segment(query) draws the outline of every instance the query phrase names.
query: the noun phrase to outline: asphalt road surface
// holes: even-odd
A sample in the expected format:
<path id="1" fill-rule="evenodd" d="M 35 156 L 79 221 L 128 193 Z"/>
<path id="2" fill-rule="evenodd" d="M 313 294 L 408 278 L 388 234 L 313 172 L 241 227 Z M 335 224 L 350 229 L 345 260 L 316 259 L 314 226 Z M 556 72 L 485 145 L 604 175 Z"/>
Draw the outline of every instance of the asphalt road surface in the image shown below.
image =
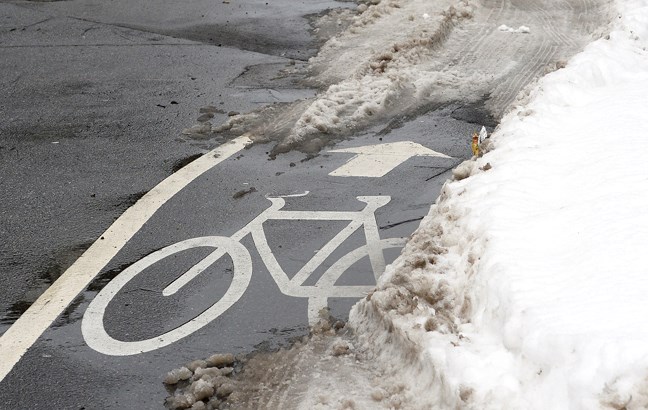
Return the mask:
<path id="1" fill-rule="evenodd" d="M 130 2 L 109 5 L 87 2 L 32 3 L 1 3 L 2 14 L 0 39 L 2 80 L 0 162 L 2 185 L 0 264 L 4 283 L 0 290 L 0 330 L 7 339 L 7 331 L 33 302 L 130 206 L 158 183 L 212 146 L 181 135 L 182 129 L 195 124 L 202 107 L 213 106 L 214 123 L 225 120 L 229 111 L 246 112 L 276 101 L 287 102 L 314 95 L 314 90 L 282 87 L 280 93 L 248 75 L 243 86 L 235 79 L 250 66 L 285 67 L 314 54 L 317 45 L 308 32 L 308 20 L 302 16 L 347 4 L 327 2 L 252 4 L 237 10 L 224 3 L 197 2 L 179 7 L 170 2 L 151 11 Z M 279 344 L 308 331 L 308 297 L 285 296 L 261 259 L 250 234 L 239 242 L 248 249 L 253 269 L 252 279 L 235 305 L 206 326 L 176 342 L 140 355 L 122 356 L 100 353 L 88 346 L 81 331 L 82 318 L 90 300 L 113 276 L 144 256 L 179 241 L 202 236 L 231 236 L 270 206 L 272 196 L 310 194 L 285 198 L 284 210 L 356 212 L 368 206 L 356 196 L 389 197 L 389 202 L 374 212 L 380 238 L 403 238 L 415 229 L 457 159 L 468 154 L 466 136 L 477 126 L 449 118 L 450 108 L 441 114 L 432 114 L 386 135 L 379 127 L 335 149 L 412 141 L 451 157 L 413 156 L 381 178 L 328 175 L 357 154 L 328 152 L 312 159 L 295 151 L 269 160 L 270 145 L 257 145 L 234 154 L 196 179 L 159 209 L 86 288 L 36 342 L 0 383 L 2 408 L 158 408 L 166 393 L 159 379 L 169 368 L 215 351 L 243 352 Z M 212 250 L 204 247 L 186 251 L 150 267 L 118 293 L 105 312 L 105 329 L 113 338 L 128 342 L 153 338 L 188 321 L 224 295 L 236 268 L 226 255 L 171 298 L 160 295 L 162 287 Z M 276 220 L 263 224 L 267 242 L 287 276 L 292 276 L 350 221 L 346 220 Z M 344 319 L 353 301 L 375 280 L 368 256 L 346 271 L 336 284 L 360 288 L 358 296 L 328 299 L 333 314 Z M 304 285 L 312 287 L 337 259 L 367 243 L 362 226 L 327 257 Z M 398 246 L 392 245 L 383 253 L 387 263 L 398 255 Z M 277 17 L 292 24 L 269 24 Z M 200 33 L 219 33 L 223 36 L 206 38 Z M 438 130 L 431 143 L 428 129 Z"/>
<path id="2" fill-rule="evenodd" d="M 351 3 L 328 1 L 219 1 L 163 2 L 81 0 L 53 2 L 0 2 L 0 185 L 0 270 L 4 284 L 0 288 L 0 408 L 21 409 L 160 408 L 166 393 L 160 377 L 170 369 L 215 352 L 244 352 L 271 348 L 308 332 L 308 324 L 322 306 L 329 306 L 334 317 L 345 318 L 351 305 L 366 292 L 428 210 L 453 167 L 470 154 L 469 136 L 483 125 L 495 125 L 484 109 L 490 103 L 498 114 L 533 74 L 567 54 L 543 37 L 541 58 L 519 65 L 509 83 L 497 80 L 492 86 L 496 97 L 484 102 L 443 101 L 369 127 L 313 156 L 294 151 L 271 157 L 272 144 L 253 144 L 243 135 L 232 142 L 184 136 L 181 132 L 206 115 L 213 123 L 278 102 L 290 102 L 315 96 L 316 91 L 274 74 L 300 64 L 318 51 L 308 18 L 332 8 L 349 7 Z M 489 48 L 466 51 L 468 31 L 450 39 L 460 47 L 444 57 L 450 61 L 457 52 L 465 65 Z M 469 27 L 486 37 L 499 35 L 486 29 L 500 15 L 517 16 L 520 11 L 506 2 L 503 13 L 483 13 L 481 26 Z M 547 32 L 563 41 L 552 26 Z"/>
<path id="3" fill-rule="evenodd" d="M 346 5 L 331 1 L 237 2 L 236 6 L 211 1 L 173 2 L 111 2 L 0 2 L 0 83 L 3 91 L 0 96 L 0 263 L 3 284 L 0 288 L 0 335 L 129 207 L 165 177 L 205 151 L 205 147 L 181 137 L 181 130 L 194 124 L 203 106 L 217 106 L 213 122 L 224 121 L 230 111 L 246 112 L 275 101 L 290 101 L 315 94 L 311 89 L 283 89 L 281 93 L 261 87 L 238 87 L 231 82 L 250 66 L 269 64 L 282 67 L 315 54 L 317 45 L 310 35 L 307 15 Z M 0 408 L 147 408 L 158 408 L 162 398 L 158 376 L 186 356 L 159 364 L 145 376 L 133 367 L 113 373 L 101 369 L 105 356 L 95 363 L 98 368 L 81 370 L 70 357 L 55 359 L 48 366 L 34 347 L 35 360 L 30 366 L 26 357 L 19 367 L 26 371 L 18 375 L 18 369 L 0 383 Z M 153 390 L 129 388 L 133 380 L 144 380 Z M 115 396 L 130 389 L 129 403 Z M 105 385 L 92 377 L 117 378 Z M 199 34 L 212 33 L 210 39 Z M 235 39 L 227 32 L 239 33 Z M 194 212 L 186 208 L 181 215 Z M 278 19 L 291 24 L 277 24 Z"/>

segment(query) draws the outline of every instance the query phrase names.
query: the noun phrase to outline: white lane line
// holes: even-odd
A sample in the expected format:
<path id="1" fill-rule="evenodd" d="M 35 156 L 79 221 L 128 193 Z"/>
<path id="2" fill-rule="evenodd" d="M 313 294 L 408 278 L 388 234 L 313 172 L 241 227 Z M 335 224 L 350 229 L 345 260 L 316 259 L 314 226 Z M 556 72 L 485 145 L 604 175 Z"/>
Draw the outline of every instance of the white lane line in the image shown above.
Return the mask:
<path id="1" fill-rule="evenodd" d="M 2 381 L 40 336 L 74 299 L 79 293 L 85 289 L 101 270 L 135 234 L 161 206 L 196 178 L 241 150 L 252 141 L 246 134 L 211 151 L 187 165 L 161 182 L 121 215 L 102 235 L 102 239 L 95 241 L 74 264 L 39 297 L 31 306 L 0 338 L 0 381 Z"/>

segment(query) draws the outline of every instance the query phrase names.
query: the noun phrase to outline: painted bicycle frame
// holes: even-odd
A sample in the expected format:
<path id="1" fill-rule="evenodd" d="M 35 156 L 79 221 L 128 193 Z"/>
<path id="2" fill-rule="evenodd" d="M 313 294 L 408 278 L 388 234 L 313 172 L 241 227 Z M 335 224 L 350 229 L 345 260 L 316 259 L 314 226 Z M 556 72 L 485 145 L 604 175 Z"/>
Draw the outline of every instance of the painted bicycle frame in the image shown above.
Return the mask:
<path id="1" fill-rule="evenodd" d="M 268 198 L 272 204 L 245 226 L 230 237 L 208 236 L 189 239 L 170 245 L 148 255 L 127 268 L 104 287 L 93 300 L 86 311 L 82 323 L 82 333 L 88 345 L 101 353 L 120 356 L 137 354 L 158 349 L 173 343 L 195 332 L 213 321 L 240 299 L 249 285 L 253 268 L 250 253 L 239 241 L 251 234 L 259 255 L 281 291 L 288 296 L 308 298 L 308 316 L 310 324 L 315 324 L 321 309 L 327 306 L 329 297 L 361 297 L 371 290 L 373 286 L 351 286 L 335 285 L 340 276 L 352 265 L 364 257 L 368 256 L 376 279 L 385 271 L 384 249 L 402 247 L 406 241 L 402 238 L 380 239 L 375 213 L 377 209 L 387 204 L 392 199 L 388 196 L 357 196 L 358 200 L 367 204 L 361 211 L 284 211 L 285 199 L 281 197 Z M 105 330 L 103 320 L 108 304 L 126 284 L 145 269 L 169 256 L 190 249 L 199 247 L 213 247 L 213 251 L 166 287 L 161 293 L 165 296 L 173 295 L 227 253 L 231 257 L 234 268 L 232 282 L 223 297 L 192 320 L 161 335 L 146 340 L 125 342 L 114 339 Z M 297 220 L 348 221 L 348 225 L 317 251 L 309 261 L 291 278 L 285 272 L 271 250 L 263 226 L 269 220 Z M 327 269 L 313 286 L 302 285 L 309 277 L 341 244 L 362 226 L 364 230 L 366 244 L 346 254 Z"/>

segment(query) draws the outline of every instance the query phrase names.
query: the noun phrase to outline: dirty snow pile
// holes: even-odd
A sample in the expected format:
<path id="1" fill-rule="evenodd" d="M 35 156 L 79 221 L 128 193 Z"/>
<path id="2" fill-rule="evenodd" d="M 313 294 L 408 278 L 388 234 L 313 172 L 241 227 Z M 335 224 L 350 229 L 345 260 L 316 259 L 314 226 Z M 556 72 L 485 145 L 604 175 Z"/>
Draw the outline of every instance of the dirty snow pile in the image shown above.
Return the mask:
<path id="1" fill-rule="evenodd" d="M 446 0 L 431 2 L 424 0 L 414 0 L 409 2 L 383 1 L 369 7 L 363 4 L 359 7 L 360 14 L 348 30 L 339 37 L 331 39 L 310 63 L 313 71 L 320 71 L 317 80 L 323 83 L 334 83 L 312 103 L 299 118 L 286 139 L 287 143 L 302 141 L 322 133 L 340 132 L 368 121 L 375 116 L 393 115 L 405 109 L 401 104 L 411 104 L 424 98 L 424 94 L 432 94 L 438 80 L 431 70 L 422 68 L 436 47 L 440 45 L 452 29 L 461 22 L 472 17 L 472 8 L 466 0 Z M 385 30 L 385 27 L 398 27 L 402 30 L 396 33 Z M 485 81 L 485 76 L 479 76 L 477 81 Z M 432 18 L 424 9 L 434 13 Z"/>
<path id="2" fill-rule="evenodd" d="M 506 2 L 489 4 L 471 0 L 369 0 L 361 3 L 348 23 L 348 27 L 329 40 L 309 63 L 310 80 L 320 85 L 322 90 L 315 99 L 306 103 L 281 139 L 275 151 L 282 152 L 296 148 L 304 150 L 304 143 L 312 150 L 321 148 L 336 136 L 351 134 L 371 124 L 413 112 L 425 106 L 461 101 L 466 104 L 489 96 L 486 106 L 493 115 L 500 117 L 519 91 L 527 82 L 571 56 L 592 40 L 608 20 L 607 1 L 597 0 L 574 1 L 550 0 L 528 6 Z M 518 28 L 510 28 L 504 23 L 525 22 Z M 533 31 L 526 24 L 544 29 Z M 523 33 L 527 35 L 517 36 L 510 33 Z"/>
<path id="3" fill-rule="evenodd" d="M 377 290 L 355 307 L 350 318 L 365 351 L 386 369 L 382 380 L 406 380 L 405 408 L 543 409 L 648 408 L 648 266 L 644 258 L 648 237 L 648 0 L 618 0 L 618 20 L 608 37 L 595 41 L 568 62 L 567 67 L 542 77 L 504 118 L 484 149 L 484 155 L 461 165 L 398 260 L 386 271 Z"/>

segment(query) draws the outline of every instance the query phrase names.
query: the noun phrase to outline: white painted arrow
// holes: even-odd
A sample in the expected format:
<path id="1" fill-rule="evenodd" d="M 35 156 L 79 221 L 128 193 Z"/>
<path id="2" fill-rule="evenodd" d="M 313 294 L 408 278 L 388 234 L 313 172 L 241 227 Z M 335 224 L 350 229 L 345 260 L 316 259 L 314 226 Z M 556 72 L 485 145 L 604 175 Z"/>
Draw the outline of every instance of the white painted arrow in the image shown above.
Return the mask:
<path id="1" fill-rule="evenodd" d="M 386 143 L 377 145 L 333 150 L 327 152 L 344 153 L 354 153 L 356 154 L 343 165 L 330 173 L 331 176 L 352 177 L 372 177 L 377 178 L 385 175 L 402 163 L 415 156 L 427 156 L 447 158 L 453 158 L 444 154 L 434 151 L 414 142 L 408 141 L 400 141 L 402 142 Z"/>

